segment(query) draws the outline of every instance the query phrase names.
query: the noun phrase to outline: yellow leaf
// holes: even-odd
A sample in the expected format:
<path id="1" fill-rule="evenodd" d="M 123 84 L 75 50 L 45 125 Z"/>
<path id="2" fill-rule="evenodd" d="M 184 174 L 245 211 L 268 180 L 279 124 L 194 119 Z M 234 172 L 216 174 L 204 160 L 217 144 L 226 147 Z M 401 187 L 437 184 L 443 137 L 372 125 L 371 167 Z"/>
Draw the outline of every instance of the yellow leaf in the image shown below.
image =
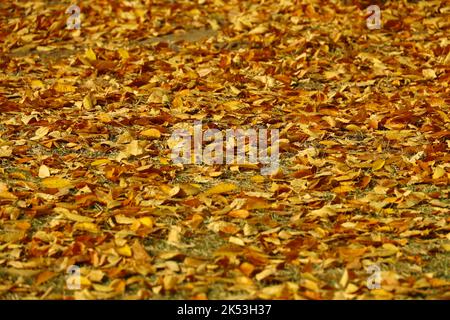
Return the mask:
<path id="1" fill-rule="evenodd" d="M 383 213 L 388 214 L 393 214 L 397 212 L 392 208 L 385 208 L 387 209 L 383 209 Z"/>
<path id="2" fill-rule="evenodd" d="M 399 251 L 399 248 L 394 245 L 390 243 L 386 243 L 382 245 L 383 248 L 389 250 L 395 251 Z"/>
<path id="3" fill-rule="evenodd" d="M 18 198 L 15 195 L 8 191 L 0 191 L 0 199 L 6 199 L 13 200 Z"/>
<path id="4" fill-rule="evenodd" d="M 238 187 L 237 186 L 233 184 L 229 183 L 221 183 L 211 188 L 205 192 L 207 195 L 216 194 L 226 193 L 234 190 Z"/>
<path id="5" fill-rule="evenodd" d="M 200 193 L 200 188 L 199 186 L 195 184 L 186 183 L 180 185 L 181 192 L 189 196 L 196 195 L 199 193 Z"/>
<path id="6" fill-rule="evenodd" d="M 377 152 L 381 153 L 382 152 L 382 148 L 381 143 L 379 146 L 378 144 L 377 151 Z"/>
<path id="7" fill-rule="evenodd" d="M 258 281 L 260 281 L 275 273 L 275 272 L 274 268 L 267 268 L 255 275 L 255 279 Z"/>
<path id="8" fill-rule="evenodd" d="M 161 134 L 162 133 L 158 130 L 153 128 L 145 130 L 141 132 L 140 133 L 140 134 L 146 137 L 153 138 L 155 139 L 160 138 Z"/>
<path id="9" fill-rule="evenodd" d="M 359 290 L 359 287 L 351 283 L 350 282 L 345 290 L 346 293 L 349 294 L 355 293 L 355 292 Z"/>
<path id="10" fill-rule="evenodd" d="M 112 121 L 113 120 L 109 114 L 105 113 L 99 113 L 97 116 L 97 117 L 100 121 L 104 123 L 108 123 Z"/>
<path id="11" fill-rule="evenodd" d="M 133 224 L 136 220 L 135 218 L 131 218 L 126 216 L 122 214 L 120 214 L 115 216 L 115 219 L 118 224 Z"/>
<path id="12" fill-rule="evenodd" d="M 372 295 L 378 300 L 388 300 L 393 298 L 393 294 L 390 292 L 383 289 L 374 289 L 370 291 L 371 295 Z"/>
<path id="13" fill-rule="evenodd" d="M 80 276 L 80 285 L 83 287 L 87 287 L 91 286 L 91 281 L 87 278 L 83 276 Z"/>
<path id="14" fill-rule="evenodd" d="M 241 246 L 245 246 L 245 242 L 241 239 L 233 236 L 230 236 L 229 241 L 231 243 Z"/>
<path id="15" fill-rule="evenodd" d="M 313 210 L 309 212 L 309 215 L 317 217 L 323 217 L 332 216 L 336 215 L 336 209 L 340 206 L 336 205 L 325 205 L 325 206 L 319 209 Z"/>
<path id="16" fill-rule="evenodd" d="M 143 154 L 144 151 L 143 150 L 141 146 L 139 145 L 138 140 L 133 140 L 127 145 L 125 151 L 127 155 L 131 155 L 136 156 Z"/>
<path id="17" fill-rule="evenodd" d="M 248 34 L 251 35 L 263 34 L 267 32 L 268 28 L 266 25 L 260 24 L 260 25 L 249 31 Z"/>
<path id="18" fill-rule="evenodd" d="M 349 131 L 358 132 L 356 131 L 361 131 L 361 127 L 358 126 L 353 124 L 350 124 L 346 126 L 346 129 Z"/>
<path id="19" fill-rule="evenodd" d="M 179 280 L 179 277 L 175 275 L 165 275 L 163 279 L 163 284 L 164 290 L 169 291 L 175 288 Z"/>
<path id="20" fill-rule="evenodd" d="M 93 103 L 91 98 L 90 95 L 86 95 L 83 99 L 83 105 L 86 110 L 91 110 L 93 107 Z"/>
<path id="21" fill-rule="evenodd" d="M 75 213 L 70 212 L 67 208 L 59 207 L 55 207 L 53 210 L 55 213 L 60 214 L 65 216 L 70 220 L 78 222 L 90 222 L 94 220 L 94 219 L 89 217 L 80 215 Z"/>
<path id="22" fill-rule="evenodd" d="M 181 97 L 180 96 L 176 96 L 173 100 L 172 102 L 172 106 L 177 109 L 180 109 L 184 107 L 183 101 Z"/>
<path id="23" fill-rule="evenodd" d="M 71 85 L 61 83 L 57 83 L 54 88 L 57 92 L 63 93 L 70 92 L 74 92 L 76 89 L 76 87 Z"/>
<path id="24" fill-rule="evenodd" d="M 446 172 L 445 169 L 440 166 L 438 166 L 434 168 L 432 179 L 438 179 L 445 175 Z"/>
<path id="25" fill-rule="evenodd" d="M 422 70 L 422 75 L 427 79 L 435 79 L 437 77 L 435 71 L 432 69 L 426 69 Z"/>
<path id="26" fill-rule="evenodd" d="M 385 160 L 381 159 L 379 159 L 375 161 L 372 165 L 372 170 L 375 171 L 380 170 L 385 164 Z"/>
<path id="27" fill-rule="evenodd" d="M 172 226 L 170 230 L 167 238 L 167 242 L 171 244 L 176 245 L 180 243 L 181 238 L 181 234 L 180 234 L 182 230 L 181 227 L 177 226 Z"/>
<path id="28" fill-rule="evenodd" d="M 151 228 L 153 227 L 153 221 L 151 217 L 143 217 L 138 220 L 145 226 Z"/>
<path id="29" fill-rule="evenodd" d="M 10 157 L 12 154 L 13 149 L 11 147 L 7 146 L 1 146 L 0 149 L 0 158 L 5 157 Z"/>
<path id="30" fill-rule="evenodd" d="M 340 185 L 342 186 L 335 187 L 335 188 L 331 190 L 336 193 L 342 193 L 349 192 L 354 190 L 356 189 L 352 186 L 348 185 Z"/>
<path id="31" fill-rule="evenodd" d="M 345 288 L 347 285 L 349 278 L 349 277 L 347 269 L 345 269 L 343 274 L 340 280 L 339 284 L 340 284 L 342 288 Z"/>
<path id="32" fill-rule="evenodd" d="M 35 136 L 29 139 L 32 140 L 38 140 L 42 138 L 47 135 L 48 131 L 49 133 L 49 128 L 45 127 L 39 127 L 35 132 Z"/>
<path id="33" fill-rule="evenodd" d="M 79 222 L 75 224 L 74 229 L 76 230 L 89 231 L 87 232 L 98 233 L 99 231 L 99 229 L 97 225 L 91 222 Z"/>
<path id="34" fill-rule="evenodd" d="M 95 290 L 101 292 L 110 292 L 114 290 L 114 288 L 110 286 L 102 285 L 93 283 L 95 284 L 92 285 Z"/>
<path id="35" fill-rule="evenodd" d="M 86 58 L 91 61 L 95 61 L 97 58 L 95 52 L 91 49 L 93 48 L 90 48 L 86 50 L 85 55 Z"/>
<path id="36" fill-rule="evenodd" d="M 319 291 L 319 287 L 317 283 L 313 281 L 308 279 L 304 279 L 302 282 L 302 286 L 312 291 L 316 291 L 315 292 Z"/>
<path id="37" fill-rule="evenodd" d="M 129 58 L 129 54 L 128 51 L 122 48 L 121 48 L 117 50 L 119 51 L 118 52 L 121 58 L 125 60 Z"/>
<path id="38" fill-rule="evenodd" d="M 225 108 L 230 110 L 233 111 L 238 109 L 242 107 L 242 105 L 241 101 L 236 100 L 234 101 L 229 101 L 224 103 Z"/>
<path id="39" fill-rule="evenodd" d="M 264 177 L 260 175 L 255 175 L 257 176 L 253 176 L 249 179 L 253 182 L 258 183 L 263 183 L 265 179 L 264 178 Z"/>
<path id="40" fill-rule="evenodd" d="M 449 123 L 450 122 L 450 118 L 443 112 L 439 110 L 437 110 L 437 112 L 442 118 L 446 123 Z M 450 56 L 450 51 L 449 54 Z"/>
<path id="41" fill-rule="evenodd" d="M 120 247 L 116 249 L 117 253 L 118 253 L 123 256 L 130 257 L 132 256 L 132 252 L 131 248 L 127 245 Z"/>
<path id="42" fill-rule="evenodd" d="M 39 169 L 39 173 L 38 174 L 39 178 L 46 178 L 50 176 L 50 172 L 48 167 L 45 165 L 41 165 Z"/>
<path id="43" fill-rule="evenodd" d="M 192 70 L 190 70 L 186 72 L 186 74 L 190 79 L 194 79 L 198 78 L 198 74 L 194 71 Z"/>
<path id="44" fill-rule="evenodd" d="M 94 161 L 91 164 L 91 166 L 98 166 L 110 163 L 112 161 L 109 159 L 98 159 Z"/>
<path id="45" fill-rule="evenodd" d="M 171 186 L 165 185 L 161 185 L 160 187 L 162 190 L 164 192 L 171 197 L 175 195 L 180 191 L 180 187 L 178 186 L 173 187 Z"/>
<path id="46" fill-rule="evenodd" d="M 44 86 L 43 82 L 40 80 L 32 80 L 31 83 L 32 90 L 33 89 L 43 88 Z"/>
<path id="47" fill-rule="evenodd" d="M 410 130 L 391 130 L 385 132 L 385 137 L 389 140 L 400 140 L 404 139 L 409 136 L 412 135 L 413 132 Z"/>
<path id="48" fill-rule="evenodd" d="M 58 177 L 49 177 L 42 180 L 42 185 L 47 188 L 57 188 L 57 189 L 66 187 L 71 186 L 71 182 L 68 180 Z"/>

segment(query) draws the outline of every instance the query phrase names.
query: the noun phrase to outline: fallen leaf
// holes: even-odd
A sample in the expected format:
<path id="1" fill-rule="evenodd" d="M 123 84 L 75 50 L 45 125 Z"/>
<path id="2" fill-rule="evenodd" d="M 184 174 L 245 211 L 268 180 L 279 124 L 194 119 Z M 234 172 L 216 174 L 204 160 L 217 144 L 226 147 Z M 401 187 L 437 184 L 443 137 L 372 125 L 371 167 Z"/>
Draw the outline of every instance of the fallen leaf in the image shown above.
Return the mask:
<path id="1" fill-rule="evenodd" d="M 0 149 L 0 158 L 4 158 L 9 157 L 12 155 L 12 151 L 13 151 L 11 147 L 7 146 L 1 146 Z"/>
<path id="2" fill-rule="evenodd" d="M 17 199 L 17 196 L 16 196 L 12 193 L 8 191 L 0 191 L 0 199 L 6 199 L 13 200 Z"/>
<path id="3" fill-rule="evenodd" d="M 72 184 L 70 181 L 63 178 L 57 177 L 47 177 L 49 178 L 44 178 L 41 182 L 42 185 L 47 188 L 57 188 L 55 189 L 65 188 L 71 186 Z"/>
<path id="4" fill-rule="evenodd" d="M 74 92 L 76 91 L 76 87 L 68 84 L 61 83 L 57 83 L 54 87 L 54 88 L 57 92 L 64 93 L 69 93 Z"/>
<path id="5" fill-rule="evenodd" d="M 118 253 L 123 256 L 127 257 L 131 257 L 132 255 L 132 251 L 130 247 L 131 246 L 126 245 L 121 247 L 116 248 L 117 253 Z"/>
<path id="6" fill-rule="evenodd" d="M 47 271 L 44 271 L 37 275 L 36 282 L 35 282 L 37 286 L 42 285 L 40 284 L 44 283 L 53 278 L 56 276 L 56 273 L 51 271 L 45 270 Z"/>
<path id="7" fill-rule="evenodd" d="M 91 161 L 91 166 L 99 166 L 110 163 L 112 161 L 109 159 L 98 159 L 96 160 L 92 162 Z"/>
<path id="8" fill-rule="evenodd" d="M 142 147 L 139 146 L 139 144 L 138 140 L 132 140 L 127 146 L 125 150 L 126 154 L 136 156 L 143 154 L 143 150 Z"/>
<path id="9" fill-rule="evenodd" d="M 39 178 L 45 178 L 50 177 L 50 172 L 49 168 L 45 165 L 41 165 L 39 169 L 39 173 L 38 174 Z"/>
<path id="10" fill-rule="evenodd" d="M 437 77 L 435 71 L 432 69 L 423 69 L 422 72 L 423 76 L 427 79 L 435 79 Z"/>
<path id="11" fill-rule="evenodd" d="M 85 53 L 85 56 L 88 60 L 93 61 L 97 60 L 97 58 L 95 52 L 91 49 L 93 48 L 88 48 Z"/>
<path id="12" fill-rule="evenodd" d="M 154 139 L 159 139 L 161 136 L 161 132 L 159 130 L 151 128 L 140 132 L 140 134 L 146 137 Z"/>
<path id="13" fill-rule="evenodd" d="M 48 134 L 49 130 L 49 128 L 45 127 L 40 127 L 40 128 L 36 130 L 35 135 L 34 137 L 30 138 L 30 140 L 39 140 Z"/>
<path id="14" fill-rule="evenodd" d="M 87 231 L 93 233 L 99 233 L 100 231 L 99 227 L 95 224 L 91 222 L 78 222 L 74 225 L 74 229 L 76 230 Z"/>
<path id="15" fill-rule="evenodd" d="M 444 176 L 446 173 L 445 169 L 440 166 L 436 166 L 438 167 L 435 167 L 433 172 L 432 179 L 438 179 Z"/>
<path id="16" fill-rule="evenodd" d="M 139 219 L 140 223 L 141 223 L 145 226 L 149 228 L 152 228 L 153 226 L 153 221 L 151 217 L 143 217 Z"/>
<path id="17" fill-rule="evenodd" d="M 90 95 L 86 95 L 83 99 L 83 106 L 86 110 L 90 110 L 93 109 L 94 105 L 92 99 Z"/>
<path id="18" fill-rule="evenodd" d="M 385 160 L 383 159 L 379 159 L 375 161 L 374 162 L 372 165 L 372 170 L 375 171 L 380 170 L 385 164 Z"/>
<path id="19" fill-rule="evenodd" d="M 68 209 L 59 207 L 56 207 L 53 209 L 55 213 L 64 215 L 67 218 L 72 221 L 81 222 L 90 222 L 94 221 L 94 219 L 86 216 L 81 215 L 71 212 Z"/>
<path id="20" fill-rule="evenodd" d="M 209 189 L 205 192 L 205 194 L 210 195 L 214 194 L 218 194 L 227 193 L 235 190 L 236 188 L 237 190 L 237 186 L 231 183 L 221 183 Z"/>

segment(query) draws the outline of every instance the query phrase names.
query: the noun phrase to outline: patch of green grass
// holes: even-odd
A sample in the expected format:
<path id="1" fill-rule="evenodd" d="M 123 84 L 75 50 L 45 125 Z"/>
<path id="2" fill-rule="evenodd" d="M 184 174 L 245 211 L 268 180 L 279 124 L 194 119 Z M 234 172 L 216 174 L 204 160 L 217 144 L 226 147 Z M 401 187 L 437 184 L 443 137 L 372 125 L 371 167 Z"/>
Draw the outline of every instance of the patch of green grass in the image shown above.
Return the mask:
<path id="1" fill-rule="evenodd" d="M 286 264 L 284 268 L 280 270 L 277 270 L 276 275 L 275 275 L 277 279 L 278 280 L 282 282 L 290 281 L 291 282 L 296 282 L 298 283 L 301 279 L 301 274 L 299 266 L 294 265 L 290 264 Z"/>
<path id="2" fill-rule="evenodd" d="M 194 246 L 186 251 L 191 255 L 196 256 L 202 258 L 211 258 L 214 254 L 215 251 L 227 243 L 224 238 L 214 232 L 210 231 L 210 232 L 200 237 L 186 238 L 186 242 Z"/>
<path id="3" fill-rule="evenodd" d="M 31 226 L 31 231 L 34 232 L 38 231 L 43 229 L 53 217 L 49 216 L 44 216 L 40 217 L 36 217 L 30 220 Z"/>
<path id="4" fill-rule="evenodd" d="M 330 203 L 336 196 L 336 194 L 332 192 L 328 191 L 326 191 L 322 193 L 322 198 L 325 202 Z M 360 197 L 356 195 L 357 192 L 355 191 L 355 197 L 358 198 Z M 360 191 L 359 189 L 358 191 Z"/>

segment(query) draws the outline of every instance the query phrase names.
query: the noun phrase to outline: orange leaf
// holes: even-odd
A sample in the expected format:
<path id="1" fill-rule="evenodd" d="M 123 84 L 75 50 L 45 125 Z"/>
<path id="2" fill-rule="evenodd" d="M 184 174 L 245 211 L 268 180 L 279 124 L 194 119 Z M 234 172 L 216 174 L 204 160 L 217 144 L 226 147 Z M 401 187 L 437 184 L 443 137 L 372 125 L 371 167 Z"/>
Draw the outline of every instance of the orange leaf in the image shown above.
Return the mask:
<path id="1" fill-rule="evenodd" d="M 40 284 L 44 283 L 52 278 L 56 275 L 56 273 L 51 271 L 50 271 L 47 270 L 42 272 L 37 276 L 36 281 L 36 285 L 40 285 Z"/>
<path id="2" fill-rule="evenodd" d="M 235 218 L 240 218 L 244 219 L 248 217 L 250 213 L 246 210 L 234 210 L 230 212 L 229 211 L 228 215 Z"/>

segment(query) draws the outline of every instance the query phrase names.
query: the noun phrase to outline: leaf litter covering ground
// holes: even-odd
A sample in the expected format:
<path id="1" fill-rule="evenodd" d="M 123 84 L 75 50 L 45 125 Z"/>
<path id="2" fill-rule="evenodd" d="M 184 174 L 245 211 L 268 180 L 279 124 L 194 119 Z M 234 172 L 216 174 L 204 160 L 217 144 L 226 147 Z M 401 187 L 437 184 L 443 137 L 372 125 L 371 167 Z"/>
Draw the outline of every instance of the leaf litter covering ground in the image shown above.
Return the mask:
<path id="1" fill-rule="evenodd" d="M 450 297 L 449 240 L 450 121 L 449 116 L 450 9 L 447 1 L 405 1 L 379 2 L 382 12 L 382 30 L 368 30 L 364 8 L 373 3 L 350 1 L 146 1 L 102 1 L 78 1 L 82 14 L 81 30 L 66 30 L 68 1 L 6 1 L 1 3 L 0 154 L 0 297 L 4 299 L 253 299 L 429 299 Z M 201 120 L 204 128 L 274 128 L 280 130 L 280 170 L 271 176 L 261 176 L 258 165 L 173 165 L 167 141 L 174 129 L 191 126 L 195 120 Z M 67 268 L 73 264 L 81 267 L 81 290 L 66 289 Z M 367 289 L 368 265 L 378 264 L 382 276 L 381 289 Z"/>

